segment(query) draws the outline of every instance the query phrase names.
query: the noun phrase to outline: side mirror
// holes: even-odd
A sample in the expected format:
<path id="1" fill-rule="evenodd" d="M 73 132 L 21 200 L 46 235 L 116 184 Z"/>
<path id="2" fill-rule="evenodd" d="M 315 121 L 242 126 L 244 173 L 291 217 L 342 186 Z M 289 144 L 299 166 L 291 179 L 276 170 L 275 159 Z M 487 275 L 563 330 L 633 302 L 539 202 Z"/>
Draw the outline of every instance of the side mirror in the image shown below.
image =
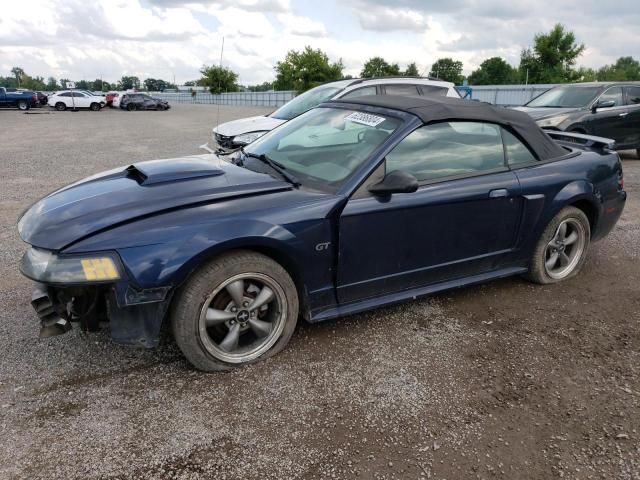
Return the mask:
<path id="1" fill-rule="evenodd" d="M 390 195 L 394 193 L 414 193 L 418 188 L 418 180 L 412 175 L 400 170 L 396 170 L 389 173 L 379 182 L 368 187 L 368 191 L 376 195 Z"/>
<path id="2" fill-rule="evenodd" d="M 599 101 L 595 104 L 593 106 L 592 110 L 595 114 L 595 111 L 599 108 L 609 108 L 615 106 L 615 101 L 613 100 L 610 100 L 606 101 Z"/>

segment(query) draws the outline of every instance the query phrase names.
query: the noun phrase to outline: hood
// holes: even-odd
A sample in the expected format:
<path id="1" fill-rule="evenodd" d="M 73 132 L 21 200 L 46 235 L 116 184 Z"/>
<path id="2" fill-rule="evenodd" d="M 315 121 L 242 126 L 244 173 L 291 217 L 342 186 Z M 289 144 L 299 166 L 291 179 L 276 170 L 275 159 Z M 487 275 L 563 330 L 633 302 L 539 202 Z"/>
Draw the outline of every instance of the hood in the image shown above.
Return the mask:
<path id="1" fill-rule="evenodd" d="M 213 128 L 213 132 L 223 136 L 230 137 L 245 133 L 260 131 L 269 131 L 286 122 L 283 120 L 265 116 L 257 116 L 237 120 L 225 123 Z"/>
<path id="2" fill-rule="evenodd" d="M 572 113 L 581 109 L 573 107 L 569 108 L 556 108 L 534 107 L 521 106 L 519 107 L 513 107 L 513 110 L 516 110 L 524 112 L 530 115 L 533 119 L 537 120 L 546 118 L 550 118 L 561 114 Z"/>
<path id="3" fill-rule="evenodd" d="M 142 162 L 98 174 L 58 190 L 41 199 L 25 212 L 18 223 L 19 234 L 26 243 L 45 249 L 58 250 L 100 231 L 146 216 L 191 205 L 209 203 L 238 196 L 256 195 L 292 188 L 289 184 L 260 173 L 255 172 L 224 162 L 214 155 L 200 155 L 183 158 Z"/>

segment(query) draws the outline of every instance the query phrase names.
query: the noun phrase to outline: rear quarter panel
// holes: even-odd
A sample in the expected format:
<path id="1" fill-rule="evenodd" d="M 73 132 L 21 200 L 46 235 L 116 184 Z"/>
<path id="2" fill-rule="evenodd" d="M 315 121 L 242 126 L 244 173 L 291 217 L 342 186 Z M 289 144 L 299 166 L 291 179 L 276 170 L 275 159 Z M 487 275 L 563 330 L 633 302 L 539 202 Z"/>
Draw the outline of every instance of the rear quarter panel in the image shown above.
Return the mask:
<path id="1" fill-rule="evenodd" d="M 618 179 L 622 168 L 618 155 L 609 151 L 600 152 L 586 149 L 572 148 L 572 153 L 567 157 L 517 169 L 515 171 L 521 186 L 522 194 L 525 198 L 522 223 L 519 238 L 519 259 L 528 259 L 544 229 L 555 215 L 566 206 L 577 205 L 586 211 L 592 223 L 592 239 L 597 240 L 607 234 L 615 224 L 622 210 L 624 203 L 621 199 Z"/>

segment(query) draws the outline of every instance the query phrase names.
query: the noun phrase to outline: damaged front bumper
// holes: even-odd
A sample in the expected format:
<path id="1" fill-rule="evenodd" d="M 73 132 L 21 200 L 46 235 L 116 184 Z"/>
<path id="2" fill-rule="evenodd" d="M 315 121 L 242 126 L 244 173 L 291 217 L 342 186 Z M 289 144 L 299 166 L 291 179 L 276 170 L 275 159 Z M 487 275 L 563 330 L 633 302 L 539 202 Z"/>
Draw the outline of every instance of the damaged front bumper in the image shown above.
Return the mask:
<path id="1" fill-rule="evenodd" d="M 173 292 L 170 286 L 165 287 L 141 289 L 128 280 L 118 256 L 111 253 L 101 254 L 97 259 L 84 256 L 57 256 L 53 253 L 32 248 L 24 255 L 21 267 L 22 273 L 36 282 L 31 303 L 41 322 L 40 337 L 48 337 L 65 333 L 76 323 L 83 331 L 96 331 L 105 325 L 109 324 L 113 341 L 120 344 L 137 345 L 151 348 L 158 345 L 163 322 L 168 310 Z"/>
<path id="2" fill-rule="evenodd" d="M 73 324 L 77 324 L 83 331 L 94 332 L 106 326 L 110 328 L 111 337 L 115 343 L 153 348 L 159 344 L 162 324 L 167 314 L 173 292 L 169 289 L 138 290 L 128 286 L 124 295 L 118 295 L 119 285 L 97 287 L 77 285 L 71 286 L 49 285 L 35 283 L 31 304 L 39 318 L 41 324 L 40 337 L 44 338 L 62 334 L 70 330 Z M 129 295 L 129 301 L 120 302 Z"/>

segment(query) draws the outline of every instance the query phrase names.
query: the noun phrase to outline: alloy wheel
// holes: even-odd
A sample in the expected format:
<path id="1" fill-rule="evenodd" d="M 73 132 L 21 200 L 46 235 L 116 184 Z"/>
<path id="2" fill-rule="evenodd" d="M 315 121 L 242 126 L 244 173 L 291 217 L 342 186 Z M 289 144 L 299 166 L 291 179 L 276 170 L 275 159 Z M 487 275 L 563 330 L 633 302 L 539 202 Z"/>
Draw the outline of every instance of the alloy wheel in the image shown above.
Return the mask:
<path id="1" fill-rule="evenodd" d="M 279 338 L 285 326 L 287 315 L 287 304 L 283 288 L 272 278 L 260 273 L 243 273 L 230 278 L 215 288 L 205 301 L 201 310 L 199 322 L 199 335 L 201 343 L 212 356 L 227 363 L 245 363 L 258 357 L 271 348 Z"/>
<path id="2" fill-rule="evenodd" d="M 553 237 L 547 245 L 545 252 L 545 269 L 547 274 L 554 279 L 561 279 L 569 276 L 578 264 L 584 251 L 586 234 L 584 228 L 578 220 L 569 218 L 562 221 L 559 225 Z"/>

